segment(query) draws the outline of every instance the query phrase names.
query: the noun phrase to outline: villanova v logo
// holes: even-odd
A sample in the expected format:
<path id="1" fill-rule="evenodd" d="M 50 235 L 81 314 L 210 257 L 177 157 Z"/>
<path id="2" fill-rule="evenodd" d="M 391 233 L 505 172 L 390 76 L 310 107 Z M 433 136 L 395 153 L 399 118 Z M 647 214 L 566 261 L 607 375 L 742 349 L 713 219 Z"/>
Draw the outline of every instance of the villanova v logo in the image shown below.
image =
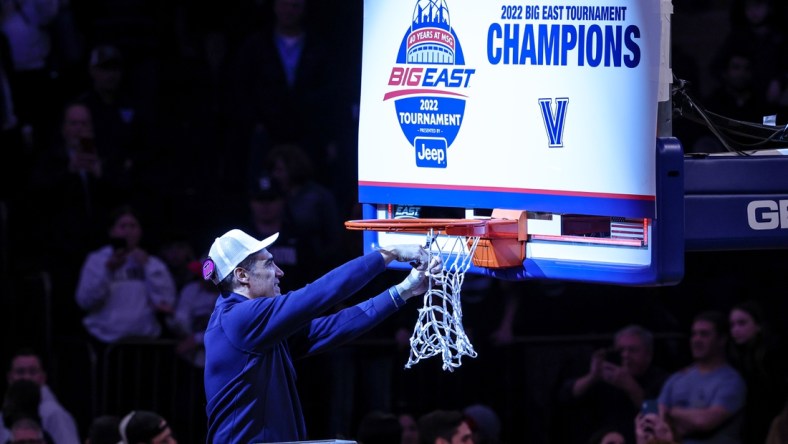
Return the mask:
<path id="1" fill-rule="evenodd" d="M 540 107 L 548 138 L 550 148 L 563 147 L 563 137 L 565 121 L 569 98 L 559 98 L 555 99 L 556 105 L 553 113 L 552 99 L 543 98 L 538 100 Z"/>

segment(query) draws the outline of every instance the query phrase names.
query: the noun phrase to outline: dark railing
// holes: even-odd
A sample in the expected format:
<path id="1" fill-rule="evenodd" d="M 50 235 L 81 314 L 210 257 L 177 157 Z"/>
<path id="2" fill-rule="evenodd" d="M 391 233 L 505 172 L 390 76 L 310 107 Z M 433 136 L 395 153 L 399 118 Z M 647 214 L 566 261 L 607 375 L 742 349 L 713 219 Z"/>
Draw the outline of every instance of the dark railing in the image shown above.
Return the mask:
<path id="1" fill-rule="evenodd" d="M 441 371 L 438 362 L 422 361 L 411 369 L 403 369 L 408 354 L 389 340 L 361 340 L 332 352 L 297 362 L 300 392 L 310 434 L 317 438 L 342 437 L 352 439 L 359 420 L 370 406 L 365 399 L 370 396 L 386 399 L 387 405 L 373 407 L 395 410 L 404 409 L 418 415 L 435 408 L 459 408 L 477 402 L 489 404 L 499 413 L 508 442 L 518 442 L 526 437 L 533 443 L 550 443 L 551 406 L 555 404 L 555 387 L 559 380 L 588 365 L 585 359 L 594 349 L 611 344 L 612 335 L 586 335 L 517 337 L 505 347 L 478 349 L 480 357 L 463 361 L 463 366 L 452 373 Z M 61 369 L 82 360 L 89 361 L 89 377 L 83 379 L 80 402 L 89 406 L 71 404 L 77 417 L 82 411 L 81 429 L 85 430 L 90 419 L 101 414 L 123 415 L 134 409 L 146 409 L 158 412 L 171 423 L 180 442 L 205 442 L 206 425 L 203 371 L 177 355 L 174 340 L 140 340 L 111 344 L 98 353 L 86 342 L 70 344 L 69 362 L 60 362 Z M 678 333 L 662 333 L 654 336 L 658 350 L 670 350 L 677 344 L 686 344 L 686 336 Z M 73 380 L 59 381 L 57 391 L 66 391 Z M 332 397 L 332 387 L 348 391 Z M 67 350 L 60 344 L 61 353 Z"/>
<path id="2" fill-rule="evenodd" d="M 151 410 L 161 414 L 171 423 L 181 442 L 204 442 L 206 420 L 203 383 L 203 371 L 177 355 L 175 351 L 176 340 L 138 340 L 120 342 L 109 345 L 104 349 L 99 360 L 100 401 L 99 410 L 103 412 L 119 412 L 123 414 L 135 409 Z"/>

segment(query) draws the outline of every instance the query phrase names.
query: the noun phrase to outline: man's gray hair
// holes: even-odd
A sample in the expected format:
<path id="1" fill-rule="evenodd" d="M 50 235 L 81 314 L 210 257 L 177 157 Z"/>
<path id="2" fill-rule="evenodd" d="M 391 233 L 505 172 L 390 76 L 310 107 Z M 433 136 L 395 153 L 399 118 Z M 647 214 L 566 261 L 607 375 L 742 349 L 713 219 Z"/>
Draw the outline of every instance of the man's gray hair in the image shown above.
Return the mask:
<path id="1" fill-rule="evenodd" d="M 633 335 L 639 337 L 646 349 L 649 353 L 653 353 L 654 336 L 652 332 L 636 324 L 632 324 L 625 327 L 617 331 L 614 337 L 614 341 L 616 341 L 622 336 L 629 335 Z"/>
<path id="2" fill-rule="evenodd" d="M 237 265 L 231 271 L 217 286 L 222 294 L 228 294 L 234 291 L 237 285 L 237 280 L 235 276 L 234 270 L 237 268 L 242 268 L 249 270 L 253 266 L 257 259 L 254 253 L 249 255 Z"/>

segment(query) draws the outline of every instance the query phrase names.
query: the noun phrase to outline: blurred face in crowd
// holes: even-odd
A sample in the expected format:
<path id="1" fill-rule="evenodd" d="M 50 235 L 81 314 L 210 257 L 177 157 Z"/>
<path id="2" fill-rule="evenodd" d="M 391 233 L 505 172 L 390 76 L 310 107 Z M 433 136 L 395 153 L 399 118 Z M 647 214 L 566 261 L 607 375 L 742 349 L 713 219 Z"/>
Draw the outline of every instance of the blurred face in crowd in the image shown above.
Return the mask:
<path id="1" fill-rule="evenodd" d="M 751 61 L 743 56 L 733 55 L 729 61 L 727 70 L 725 74 L 725 78 L 729 86 L 735 90 L 740 91 L 748 89 L 751 85 L 752 73 Z"/>
<path id="2" fill-rule="evenodd" d="M 90 74 L 93 80 L 94 89 L 99 92 L 106 93 L 112 93 L 118 90 L 120 86 L 122 78 L 122 67 L 120 62 L 113 62 L 102 65 L 92 66 L 90 69 Z"/>
<path id="3" fill-rule="evenodd" d="M 402 433 L 401 444 L 419 444 L 419 435 L 417 422 L 415 420 L 411 415 L 403 414 L 399 416 L 399 422 L 402 428 Z"/>
<path id="4" fill-rule="evenodd" d="M 625 439 L 620 433 L 616 432 L 608 432 L 602 439 L 599 444 L 625 444 Z"/>
<path id="5" fill-rule="evenodd" d="M 467 422 L 463 421 L 457 429 L 454 435 L 453 435 L 449 444 L 474 444 L 473 435 L 469 425 Z"/>
<path id="6" fill-rule="evenodd" d="M 726 338 L 718 334 L 713 323 L 705 320 L 696 320 L 693 324 L 691 331 L 691 350 L 693 358 L 697 361 L 704 361 L 716 358 L 720 356 L 724 353 Z"/>
<path id="7" fill-rule="evenodd" d="M 768 0 L 747 0 L 745 3 L 745 14 L 748 22 L 753 25 L 759 25 L 765 22 L 770 12 L 770 8 Z"/>
<path id="8" fill-rule="evenodd" d="M 86 106 L 79 104 L 75 104 L 68 107 L 64 113 L 64 119 L 62 129 L 62 134 L 65 141 L 68 146 L 78 146 L 79 142 L 84 138 L 93 138 L 93 130 L 92 119 L 90 111 Z"/>
<path id="9" fill-rule="evenodd" d="M 744 344 L 752 340 L 757 336 L 761 329 L 752 316 L 746 311 L 738 309 L 733 309 L 730 314 L 731 337 L 736 344 Z"/>
<path id="10" fill-rule="evenodd" d="M 28 380 L 34 382 L 40 386 L 44 385 L 46 382 L 46 374 L 38 357 L 33 355 L 22 355 L 14 358 L 7 376 L 8 384 L 21 380 Z"/>
<path id="11" fill-rule="evenodd" d="M 109 235 L 114 238 L 121 238 L 126 239 L 128 247 L 132 249 L 138 247 L 142 236 L 142 229 L 140 224 L 136 217 L 132 214 L 127 213 L 120 216 L 111 227 Z"/>
<path id="12" fill-rule="evenodd" d="M 615 349 L 621 353 L 622 367 L 626 368 L 631 375 L 637 376 L 645 373 L 651 364 L 652 360 L 652 352 L 646 346 L 638 335 L 634 334 L 621 334 L 616 338 Z"/>

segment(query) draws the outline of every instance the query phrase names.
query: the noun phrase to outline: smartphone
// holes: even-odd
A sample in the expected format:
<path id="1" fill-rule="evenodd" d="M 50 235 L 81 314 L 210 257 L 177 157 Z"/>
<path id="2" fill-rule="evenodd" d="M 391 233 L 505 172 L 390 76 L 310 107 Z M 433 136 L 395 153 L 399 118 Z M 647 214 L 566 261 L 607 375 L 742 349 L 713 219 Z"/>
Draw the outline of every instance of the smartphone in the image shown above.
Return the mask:
<path id="1" fill-rule="evenodd" d="M 658 414 L 658 403 L 656 399 L 647 399 L 642 402 L 641 413 L 644 415 L 650 413 Z"/>
<path id="2" fill-rule="evenodd" d="M 115 252 L 116 251 L 122 250 L 127 248 L 128 244 L 126 239 L 121 237 L 110 237 L 110 244 Z"/>
<path id="3" fill-rule="evenodd" d="M 617 350 L 613 349 L 608 349 L 605 354 L 605 361 L 609 362 L 615 365 L 622 366 L 622 361 L 621 352 Z"/>

